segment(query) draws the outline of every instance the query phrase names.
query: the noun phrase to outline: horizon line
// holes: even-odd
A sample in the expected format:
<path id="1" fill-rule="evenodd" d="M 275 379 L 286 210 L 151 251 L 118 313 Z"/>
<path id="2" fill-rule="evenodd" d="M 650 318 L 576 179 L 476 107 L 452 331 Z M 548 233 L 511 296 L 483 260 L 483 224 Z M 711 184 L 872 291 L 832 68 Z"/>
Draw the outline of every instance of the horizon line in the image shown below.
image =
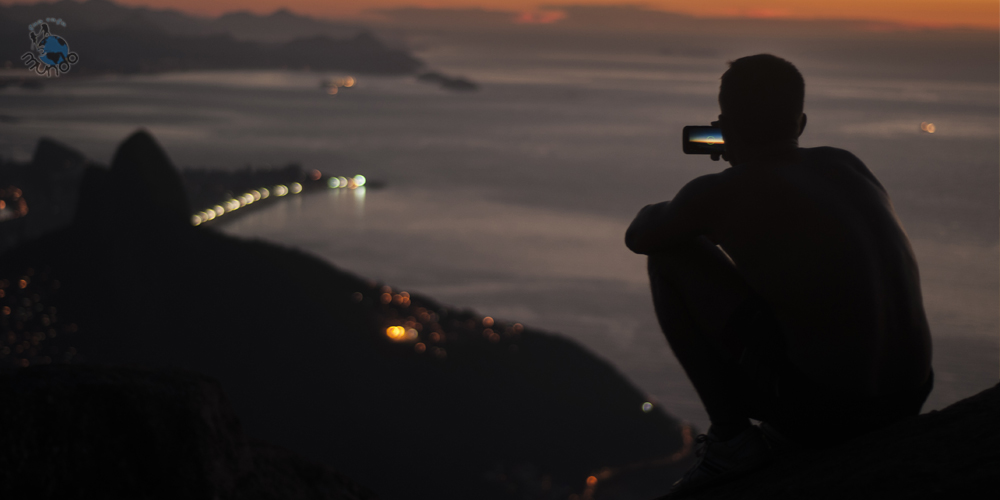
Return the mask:
<path id="1" fill-rule="evenodd" d="M 613 8 L 638 10 L 686 17 L 702 21 L 729 21 L 736 20 L 759 21 L 775 21 L 791 23 L 845 23 L 870 26 L 865 31 L 903 32 L 924 31 L 959 31 L 1000 32 L 1000 22 L 986 24 L 917 22 L 871 17 L 835 17 L 801 16 L 775 11 L 748 12 L 728 14 L 697 14 L 675 10 L 663 9 L 647 4 L 586 4 L 540 5 L 537 9 L 523 10 L 477 6 L 459 7 L 442 7 L 414 5 L 405 5 L 361 9 L 354 14 L 340 15 L 321 14 L 304 11 L 295 6 L 256 9 L 240 7 L 211 14 L 200 12 L 177 6 L 160 7 L 109 0 L 0 0 L 0 6 L 5 7 L 59 3 L 65 1 L 81 4 L 92 2 L 105 2 L 129 9 L 146 9 L 152 11 L 174 11 L 188 16 L 206 19 L 216 19 L 229 14 L 248 13 L 260 16 L 270 16 L 283 11 L 299 16 L 325 21 L 379 22 L 374 16 L 396 11 L 413 10 L 447 12 L 478 12 L 509 15 L 511 25 L 537 24 L 542 25 L 555 25 L 567 18 L 565 10 L 584 8 Z"/>

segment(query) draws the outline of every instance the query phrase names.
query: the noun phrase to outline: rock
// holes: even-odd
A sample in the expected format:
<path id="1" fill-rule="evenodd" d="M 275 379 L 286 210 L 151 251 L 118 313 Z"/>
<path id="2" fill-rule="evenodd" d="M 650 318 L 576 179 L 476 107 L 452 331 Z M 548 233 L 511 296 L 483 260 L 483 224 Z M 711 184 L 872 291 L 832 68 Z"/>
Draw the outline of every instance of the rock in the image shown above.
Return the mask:
<path id="1" fill-rule="evenodd" d="M 0 231 L 0 248 L 0 252 L 18 242 L 39 236 L 70 224 L 73 219 L 73 208 L 76 204 L 79 183 L 86 165 L 86 160 L 80 152 L 50 138 L 44 137 L 38 141 L 30 163 L 0 162 L 0 188 L 16 187 L 22 191 L 26 210 L 22 212 L 22 216 L 4 224 Z"/>
<path id="2" fill-rule="evenodd" d="M 176 226 L 189 226 L 191 211 L 181 178 L 164 151 L 150 134 L 144 130 L 139 130 L 127 138 L 119 147 L 114 157 L 108 177 L 110 191 L 109 195 L 114 202 L 116 218 L 130 226 L 166 224 Z"/>
<path id="3" fill-rule="evenodd" d="M 943 409 L 906 420 L 830 449 L 790 453 L 763 469 L 744 477 L 680 498 L 695 500 L 775 499 L 798 498 L 821 499 L 870 498 L 944 499 L 957 498 L 1000 498 L 1000 384 Z"/>
<path id="4" fill-rule="evenodd" d="M 42 137 L 38 142 L 32 160 L 32 168 L 36 173 L 50 177 L 62 175 L 68 175 L 72 177 L 78 177 L 86 161 L 83 154 L 65 145 L 47 137 Z"/>
<path id="5" fill-rule="evenodd" d="M 110 200 L 109 183 L 108 178 L 109 172 L 107 168 L 96 165 L 90 165 L 85 170 L 81 180 L 78 200 L 74 215 L 74 222 L 79 225 L 95 226 L 101 224 L 111 213 L 113 208 Z"/>
<path id="6" fill-rule="evenodd" d="M 369 492 L 324 466 L 306 461 L 289 452 L 263 443 L 248 442 L 217 381 L 192 372 L 78 365 L 51 365 L 9 371 L 0 376 L 0 443 L 0 498 L 167 498 L 214 499 L 245 498 L 358 499 L 373 498 Z"/>

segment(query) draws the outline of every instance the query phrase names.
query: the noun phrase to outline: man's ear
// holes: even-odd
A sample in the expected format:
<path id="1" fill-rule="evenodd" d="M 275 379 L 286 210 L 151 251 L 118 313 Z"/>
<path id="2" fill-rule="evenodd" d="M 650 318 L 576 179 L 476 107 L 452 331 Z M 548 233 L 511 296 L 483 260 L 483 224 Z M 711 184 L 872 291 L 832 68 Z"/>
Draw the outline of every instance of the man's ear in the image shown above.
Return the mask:
<path id="1" fill-rule="evenodd" d="M 807 115 L 804 113 L 802 113 L 799 119 L 798 136 L 801 136 L 806 126 L 807 122 Z"/>

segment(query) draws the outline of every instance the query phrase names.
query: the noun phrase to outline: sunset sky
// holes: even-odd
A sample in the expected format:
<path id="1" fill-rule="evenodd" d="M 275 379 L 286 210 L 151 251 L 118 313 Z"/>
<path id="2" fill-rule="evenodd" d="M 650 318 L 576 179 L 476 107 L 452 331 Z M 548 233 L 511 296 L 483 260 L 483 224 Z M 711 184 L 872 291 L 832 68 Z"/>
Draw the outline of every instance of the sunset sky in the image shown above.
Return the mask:
<path id="1" fill-rule="evenodd" d="M 176 9 L 191 13 L 212 16 L 236 10 L 248 10 L 258 13 L 268 13 L 283 7 L 302 14 L 330 18 L 362 16 L 365 11 L 373 9 L 406 7 L 455 8 L 474 8 L 525 13 L 524 19 L 545 20 L 557 20 L 559 5 L 643 5 L 655 9 L 708 17 L 731 17 L 735 16 L 816 19 L 864 19 L 894 22 L 912 26 L 942 27 L 965 26 L 992 29 L 1000 28 L 1000 2 L 995 0 L 714 0 L 707 2 L 693 2 L 689 0 L 343 0 L 336 1 L 323 0 L 113 0 L 120 4 Z M 22 0 L 0 0 L 2 4 L 27 3 Z"/>

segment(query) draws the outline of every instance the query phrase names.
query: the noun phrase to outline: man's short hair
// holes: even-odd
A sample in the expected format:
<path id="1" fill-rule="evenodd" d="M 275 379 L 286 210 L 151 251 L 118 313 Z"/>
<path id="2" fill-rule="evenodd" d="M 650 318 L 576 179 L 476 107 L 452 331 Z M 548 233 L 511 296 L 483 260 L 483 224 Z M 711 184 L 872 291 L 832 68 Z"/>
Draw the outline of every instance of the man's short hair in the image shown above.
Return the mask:
<path id="1" fill-rule="evenodd" d="M 740 58 L 729 63 L 730 67 L 722 76 L 719 97 L 720 107 L 729 127 L 747 141 L 766 143 L 797 137 L 798 132 L 798 119 L 803 109 L 805 85 L 803 78 L 795 66 L 784 59 L 768 54 L 760 54 Z"/>

